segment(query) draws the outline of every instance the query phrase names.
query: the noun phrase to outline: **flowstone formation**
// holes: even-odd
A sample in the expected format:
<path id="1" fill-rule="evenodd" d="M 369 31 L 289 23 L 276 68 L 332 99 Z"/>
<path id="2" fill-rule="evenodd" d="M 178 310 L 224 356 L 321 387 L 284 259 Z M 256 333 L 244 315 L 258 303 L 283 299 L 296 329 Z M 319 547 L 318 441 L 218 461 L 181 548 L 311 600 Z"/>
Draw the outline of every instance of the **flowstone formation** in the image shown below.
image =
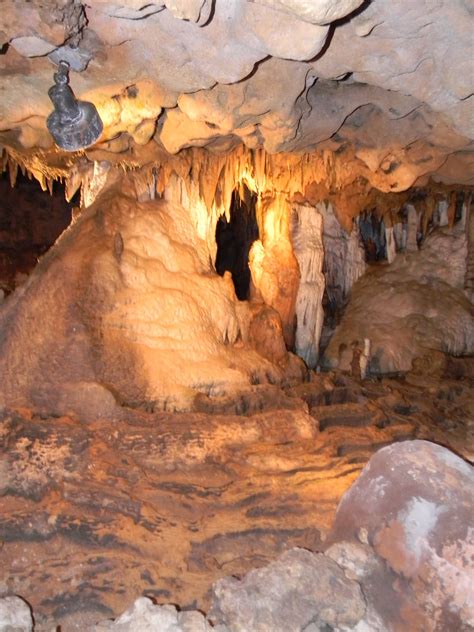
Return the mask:
<path id="1" fill-rule="evenodd" d="M 354 341 L 370 340 L 370 357 L 369 370 L 373 375 L 410 371 L 415 361 L 428 365 L 436 363 L 436 356 L 442 352 L 454 355 L 472 355 L 474 351 L 474 327 L 472 323 L 472 304 L 465 292 L 466 266 L 468 259 L 466 227 L 462 221 L 453 231 L 442 227 L 429 235 L 419 250 L 398 255 L 392 264 L 375 268 L 359 279 L 352 289 L 352 296 L 340 324 L 334 334 L 325 353 L 325 362 L 328 367 L 350 371 Z"/>
<path id="2" fill-rule="evenodd" d="M 2 338 L 0 368 L 3 378 L 0 392 L 3 403 L 16 406 L 32 404 L 50 411 L 87 410 L 91 417 L 120 414 L 119 404 L 131 406 L 145 405 L 162 409 L 189 409 L 197 392 L 217 396 L 251 383 L 281 383 L 301 380 L 305 370 L 302 363 L 286 352 L 279 315 L 263 303 L 238 302 L 230 275 L 217 276 L 205 240 L 200 238 L 196 224 L 199 218 L 191 216 L 183 207 L 164 200 L 139 203 L 127 193 L 123 182 L 109 186 L 92 206 L 79 215 L 21 289 L 10 298 L 1 315 Z M 251 347 L 254 321 L 261 321 L 272 327 L 272 341 L 256 341 L 259 353 Z"/>

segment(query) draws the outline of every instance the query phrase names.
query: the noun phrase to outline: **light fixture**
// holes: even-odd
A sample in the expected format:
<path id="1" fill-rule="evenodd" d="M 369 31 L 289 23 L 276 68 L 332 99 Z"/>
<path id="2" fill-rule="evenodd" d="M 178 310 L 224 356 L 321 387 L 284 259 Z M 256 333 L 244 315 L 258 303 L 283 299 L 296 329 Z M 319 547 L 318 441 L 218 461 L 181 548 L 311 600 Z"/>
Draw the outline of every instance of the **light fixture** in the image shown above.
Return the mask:
<path id="1" fill-rule="evenodd" d="M 69 63 L 60 60 L 58 70 L 54 75 L 55 85 L 49 89 L 48 94 L 55 108 L 53 112 L 48 116 L 47 127 L 54 139 L 57 146 L 67 151 L 74 151 L 88 147 L 97 142 L 103 130 L 103 125 L 94 103 L 77 100 L 69 84 Z"/>

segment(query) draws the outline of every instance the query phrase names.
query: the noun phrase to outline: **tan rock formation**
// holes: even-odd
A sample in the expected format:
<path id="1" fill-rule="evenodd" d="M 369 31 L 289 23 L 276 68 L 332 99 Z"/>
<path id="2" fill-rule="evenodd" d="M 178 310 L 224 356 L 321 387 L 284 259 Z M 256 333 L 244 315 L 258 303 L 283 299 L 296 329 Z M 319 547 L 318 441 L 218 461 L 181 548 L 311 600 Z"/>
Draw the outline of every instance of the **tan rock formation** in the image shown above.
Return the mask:
<path id="1" fill-rule="evenodd" d="M 29 401 L 62 411 L 79 406 L 82 392 L 84 402 L 93 395 L 97 400 L 97 415 L 101 409 L 100 396 L 107 411 L 113 409 L 114 401 L 134 405 L 146 402 L 160 408 L 189 408 L 197 391 L 217 395 L 250 382 L 280 382 L 291 376 L 301 376 L 301 370 L 284 351 L 276 354 L 270 348 L 266 354 L 274 363 L 265 359 L 250 347 L 252 324 L 261 309 L 270 311 L 265 305 L 255 306 L 237 302 L 230 276 L 218 277 L 213 268 L 213 258 L 198 230 L 199 219 L 207 221 L 207 210 L 202 218 L 168 201 L 140 203 L 115 186 L 100 195 L 92 206 L 81 214 L 42 261 L 23 288 L 11 297 L 1 315 L 2 341 L 0 368 L 3 380 L 0 389 L 1 401 L 19 404 Z M 281 313 L 286 332 L 294 312 L 294 299 L 286 296 L 282 288 L 274 284 L 274 307 Z M 278 348 L 281 327 L 277 317 L 272 349 Z M 289 281 L 287 291 L 296 291 L 297 285 Z M 265 354 L 265 347 L 261 341 L 259 349 Z"/>
<path id="2" fill-rule="evenodd" d="M 406 254 L 399 254 L 391 265 L 375 268 L 358 280 L 352 290 L 352 296 L 339 326 L 331 339 L 325 355 L 328 366 L 349 370 L 352 356 L 351 345 L 356 341 L 360 342 L 367 338 L 371 343 L 371 355 L 369 369 L 373 374 L 409 371 L 415 358 L 430 358 L 434 352 L 441 351 L 455 355 L 468 355 L 474 352 L 474 329 L 472 321 L 472 305 L 464 293 L 467 253 L 467 240 L 465 227 L 461 224 L 452 232 L 445 229 L 439 229 L 430 235 L 419 250 L 415 238 L 407 246 Z"/>
<path id="3" fill-rule="evenodd" d="M 464 1 L 386 3 L 379 0 L 364 4 L 357 0 L 308 2 L 296 0 L 162 2 L 149 6 L 134 0 L 113 4 L 99 0 L 84 5 L 70 0 L 49 0 L 41 9 L 6 0 L 1 7 L 0 32 L 4 49 L 0 59 L 0 143 L 21 153 L 53 147 L 45 128 L 45 118 L 52 108 L 46 93 L 52 81 L 52 61 L 67 59 L 74 70 L 71 83 L 78 95 L 95 103 L 106 126 L 99 147 L 122 162 L 135 165 L 158 160 L 163 146 L 172 153 L 189 146 L 204 146 L 226 151 L 241 141 L 250 148 L 263 147 L 271 153 L 284 151 L 349 150 L 368 168 L 378 189 L 403 191 L 418 179 L 431 175 L 443 181 L 472 183 L 472 71 L 471 15 Z M 78 161 L 55 153 L 39 158 L 43 174 L 50 166 Z M 147 144 L 147 154 L 135 150 Z M 364 167 L 353 174 L 353 180 L 364 171 Z"/>

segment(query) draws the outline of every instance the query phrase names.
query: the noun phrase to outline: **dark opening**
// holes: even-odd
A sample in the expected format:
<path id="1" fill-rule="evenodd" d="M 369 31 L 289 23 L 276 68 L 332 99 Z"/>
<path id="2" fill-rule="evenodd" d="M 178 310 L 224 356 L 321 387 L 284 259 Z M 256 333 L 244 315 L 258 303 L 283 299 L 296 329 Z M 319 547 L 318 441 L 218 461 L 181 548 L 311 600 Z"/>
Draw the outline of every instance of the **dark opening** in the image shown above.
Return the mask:
<path id="1" fill-rule="evenodd" d="M 243 200 L 237 191 L 233 192 L 230 213 L 230 223 L 224 215 L 219 218 L 216 228 L 216 235 L 217 251 L 215 264 L 216 272 L 223 277 L 225 271 L 231 272 L 236 294 L 239 300 L 248 300 L 251 276 L 248 261 L 249 253 L 252 243 L 259 238 L 259 233 L 256 216 L 256 206 L 257 196 L 243 184 Z"/>
<path id="2" fill-rule="evenodd" d="M 36 265 L 38 258 L 46 252 L 70 223 L 72 210 L 75 202 L 67 203 L 64 196 L 64 186 L 55 182 L 53 195 L 42 191 L 37 180 L 30 180 L 19 172 L 15 187 L 11 188 L 8 172 L 0 175 L 0 293 L 5 295 L 9 294 L 26 279 Z"/>
<path id="3" fill-rule="evenodd" d="M 463 206 L 466 200 L 467 195 L 462 191 L 458 191 L 456 194 L 455 210 L 455 214 L 454 221 L 456 223 L 461 220 L 463 213 Z"/>
<path id="4" fill-rule="evenodd" d="M 365 253 L 365 258 L 367 262 L 373 262 L 383 260 L 387 258 L 386 249 L 386 245 L 385 224 L 382 218 L 378 217 L 374 212 L 365 212 L 360 216 L 359 223 L 360 233 Z"/>

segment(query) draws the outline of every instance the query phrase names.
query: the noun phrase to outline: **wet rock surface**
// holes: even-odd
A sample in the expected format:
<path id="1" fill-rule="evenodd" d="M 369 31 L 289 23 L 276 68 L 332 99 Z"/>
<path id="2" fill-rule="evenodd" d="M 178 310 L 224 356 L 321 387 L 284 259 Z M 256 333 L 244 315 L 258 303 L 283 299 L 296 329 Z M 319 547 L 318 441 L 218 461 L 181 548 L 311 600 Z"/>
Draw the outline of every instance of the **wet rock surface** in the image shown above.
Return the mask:
<path id="1" fill-rule="evenodd" d="M 1 416 L 0 589 L 3 595 L 20 594 L 29 600 L 35 613 L 36 631 L 49 630 L 54 621 L 66 630 L 85 630 L 100 620 L 116 617 L 140 596 L 208 612 L 211 604 L 210 586 L 218 579 L 231 575 L 241 577 L 249 570 L 262 567 L 293 547 L 315 551 L 324 550 L 340 497 L 354 482 L 373 453 L 388 444 L 416 437 L 442 443 L 470 459 L 473 453 L 472 386 L 467 369 L 458 369 L 465 376 L 455 379 L 408 375 L 405 379 L 368 380 L 362 383 L 342 374 L 311 374 L 312 381 L 276 393 L 273 386 L 252 387 L 232 408 L 228 398 L 211 398 L 214 412 L 152 413 L 122 408 L 121 417 L 82 421 L 69 416 L 50 417 L 26 409 L 2 410 Z M 378 568 L 371 551 L 341 552 L 329 555 L 341 566 L 341 559 L 356 559 L 346 573 L 351 580 L 360 580 L 360 567 Z M 375 549 L 383 561 L 383 539 Z"/>

